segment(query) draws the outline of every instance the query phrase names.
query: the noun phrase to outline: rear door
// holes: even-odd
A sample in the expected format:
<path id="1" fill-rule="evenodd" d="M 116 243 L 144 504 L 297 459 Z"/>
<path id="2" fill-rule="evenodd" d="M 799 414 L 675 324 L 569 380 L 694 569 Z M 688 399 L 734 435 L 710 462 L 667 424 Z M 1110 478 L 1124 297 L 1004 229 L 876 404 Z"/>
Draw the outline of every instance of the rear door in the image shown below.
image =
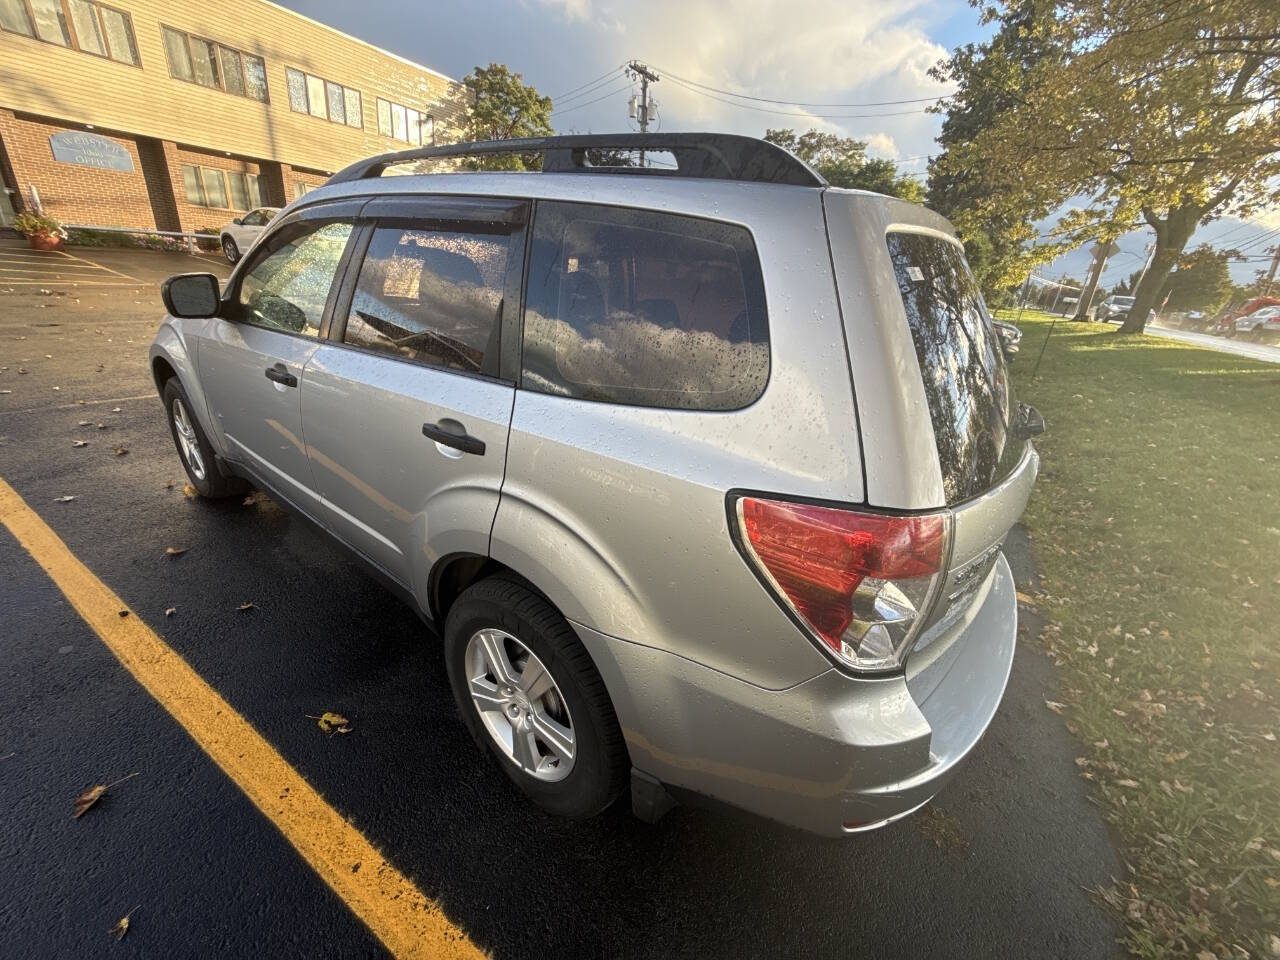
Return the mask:
<path id="1" fill-rule="evenodd" d="M 302 431 L 300 400 L 304 367 L 317 348 L 359 205 L 345 202 L 312 207 L 281 224 L 243 263 L 228 288 L 220 316 L 207 322 L 197 356 L 212 423 L 222 435 L 228 457 L 245 464 L 281 494 L 314 515 L 316 496 Z"/>
<path id="2" fill-rule="evenodd" d="M 459 551 L 485 555 L 502 484 L 514 395 L 518 313 L 527 213 L 525 203 L 448 198 L 382 199 L 370 202 L 363 213 L 358 244 L 337 303 L 329 339 L 312 355 L 306 370 L 307 393 L 302 412 L 309 455 L 328 526 L 397 581 L 425 597 L 430 569 L 439 557 Z"/>

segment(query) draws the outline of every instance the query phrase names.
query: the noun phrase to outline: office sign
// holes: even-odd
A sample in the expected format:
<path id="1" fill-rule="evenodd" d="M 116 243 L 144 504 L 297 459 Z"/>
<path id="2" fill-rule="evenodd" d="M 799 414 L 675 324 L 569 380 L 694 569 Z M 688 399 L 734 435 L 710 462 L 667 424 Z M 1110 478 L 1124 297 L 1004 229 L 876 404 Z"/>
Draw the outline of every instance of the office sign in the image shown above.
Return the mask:
<path id="1" fill-rule="evenodd" d="M 89 132 L 69 131 L 51 135 L 50 142 L 54 159 L 59 162 L 124 172 L 134 172 L 133 159 L 126 148 L 112 140 Z"/>

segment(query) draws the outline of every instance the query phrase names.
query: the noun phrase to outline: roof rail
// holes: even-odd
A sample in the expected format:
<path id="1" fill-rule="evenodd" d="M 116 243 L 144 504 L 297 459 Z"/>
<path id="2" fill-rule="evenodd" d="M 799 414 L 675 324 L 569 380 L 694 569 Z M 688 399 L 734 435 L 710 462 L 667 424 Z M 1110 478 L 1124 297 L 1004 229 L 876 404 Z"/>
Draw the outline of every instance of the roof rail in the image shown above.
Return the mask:
<path id="1" fill-rule="evenodd" d="M 390 166 L 421 160 L 518 153 L 543 153 L 542 172 L 613 173 L 702 178 L 816 187 L 826 186 L 826 181 L 808 165 L 778 145 L 756 138 L 727 134 L 699 133 L 663 133 L 650 134 L 623 133 L 559 136 L 461 143 L 444 146 L 424 147 L 382 154 L 352 164 L 329 177 L 329 184 L 379 177 Z M 676 168 L 591 165 L 588 150 L 659 151 L 673 155 L 676 161 Z"/>

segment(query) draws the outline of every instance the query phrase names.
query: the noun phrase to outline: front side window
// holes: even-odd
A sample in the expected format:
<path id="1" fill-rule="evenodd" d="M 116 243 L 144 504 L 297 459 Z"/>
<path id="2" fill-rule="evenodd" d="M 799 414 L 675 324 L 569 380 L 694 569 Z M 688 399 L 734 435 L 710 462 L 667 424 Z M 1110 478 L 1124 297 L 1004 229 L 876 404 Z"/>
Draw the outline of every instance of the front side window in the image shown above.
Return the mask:
<path id="1" fill-rule="evenodd" d="M 502 301 L 509 256 L 510 238 L 508 234 L 381 226 L 375 230 L 359 276 L 344 334 L 344 342 L 442 368 L 474 373 L 497 374 Z"/>
<path id="2" fill-rule="evenodd" d="M 267 253 L 257 260 L 242 278 L 237 298 L 239 318 L 246 323 L 313 337 L 318 336 L 325 305 L 340 261 L 352 228 L 350 223 L 333 222 L 322 225 L 296 224 L 271 237 L 266 247 Z"/>
<path id="3" fill-rule="evenodd" d="M 729 410 L 745 407 L 760 396 L 768 379 L 770 360 L 763 281 L 753 239 L 744 227 L 671 214 L 581 204 L 539 203 L 530 264 L 524 330 L 522 387 L 541 392 L 603 402 L 682 409 Z"/>

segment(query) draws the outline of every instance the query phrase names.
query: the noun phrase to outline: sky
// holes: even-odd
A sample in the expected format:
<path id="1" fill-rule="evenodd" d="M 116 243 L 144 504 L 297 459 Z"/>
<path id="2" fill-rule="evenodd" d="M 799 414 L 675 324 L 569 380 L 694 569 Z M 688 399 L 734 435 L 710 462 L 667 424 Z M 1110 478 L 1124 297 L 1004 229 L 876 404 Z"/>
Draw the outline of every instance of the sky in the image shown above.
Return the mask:
<path id="1" fill-rule="evenodd" d="M 991 29 L 978 24 L 978 12 L 962 0 L 647 0 L 469 0 L 463 3 L 409 3 L 388 0 L 276 0 L 284 6 L 459 80 L 477 65 L 502 62 L 555 101 L 553 124 L 559 133 L 637 130 L 627 115 L 627 100 L 637 87 L 618 69 L 628 60 L 639 59 L 663 77 L 650 91 L 658 103 L 656 130 L 729 132 L 760 136 L 770 127 L 817 128 L 866 141 L 869 154 L 898 161 L 901 171 L 923 175 L 942 121 L 922 99 L 945 95 L 950 89 L 929 77 L 928 70 L 957 45 L 984 39 Z M 1280 211 L 1249 225 L 1229 217 L 1200 229 L 1190 245 L 1222 235 L 1227 243 L 1247 243 L 1280 224 Z M 1108 286 L 1141 268 L 1151 236 L 1149 229 L 1124 236 L 1102 279 Z M 1080 249 L 1041 269 L 1044 276 L 1084 275 L 1090 256 Z M 717 90 L 758 98 L 831 106 L 803 106 L 735 99 Z M 1236 280 L 1251 279 L 1259 262 L 1232 265 Z"/>

